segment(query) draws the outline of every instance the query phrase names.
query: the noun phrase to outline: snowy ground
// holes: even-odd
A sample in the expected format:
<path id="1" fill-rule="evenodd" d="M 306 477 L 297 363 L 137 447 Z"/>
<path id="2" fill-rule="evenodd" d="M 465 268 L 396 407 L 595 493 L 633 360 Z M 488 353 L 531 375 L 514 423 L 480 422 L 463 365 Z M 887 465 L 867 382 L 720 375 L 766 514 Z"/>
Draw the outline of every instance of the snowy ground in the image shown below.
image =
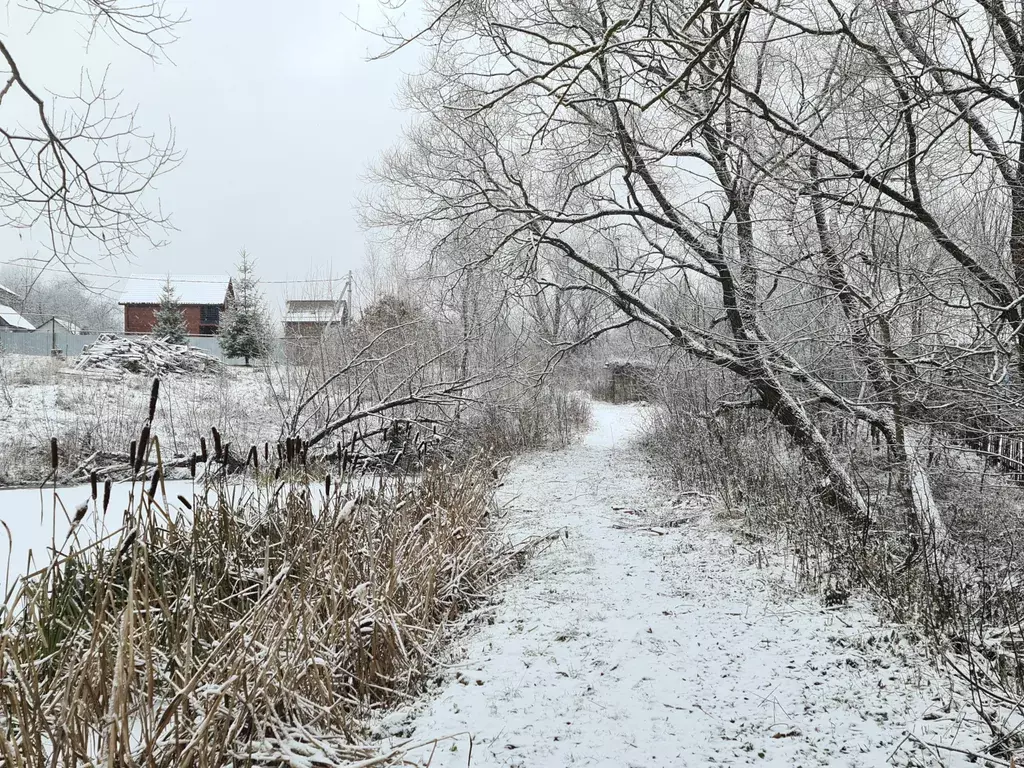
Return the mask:
<path id="1" fill-rule="evenodd" d="M 67 374 L 63 362 L 41 357 L 5 355 L 0 360 L 0 386 L 10 398 L 10 405 L 0 390 L 0 486 L 37 483 L 50 474 L 49 442 L 56 436 L 66 469 L 74 469 L 96 452 L 127 454 L 130 441 L 136 438 L 147 417 L 152 377 L 127 374 L 112 380 L 100 380 Z M 217 376 L 173 375 L 163 376 L 154 427 L 160 434 L 165 455 L 186 455 L 198 449 L 199 436 L 208 436 L 215 425 L 227 441 L 239 447 L 277 438 L 282 416 L 278 396 L 263 370 L 230 367 Z"/>
<path id="2" fill-rule="evenodd" d="M 800 766 L 968 765 L 966 756 L 933 752 L 914 739 L 974 749 L 984 742 L 966 708 L 948 693 L 948 686 L 898 628 L 886 627 L 864 607 L 824 610 L 818 600 L 788 590 L 781 569 L 760 569 L 692 496 L 674 504 L 628 441 L 639 419 L 639 409 L 596 404 L 594 429 L 584 442 L 562 451 L 535 454 L 520 462 L 503 489 L 508 507 L 509 534 L 515 541 L 560 530 L 562 534 L 507 586 L 500 605 L 463 640 L 440 692 L 429 701 L 386 718 L 377 728 L 391 743 L 462 734 L 413 756 L 434 766 L 674 766 L 737 765 Z"/>

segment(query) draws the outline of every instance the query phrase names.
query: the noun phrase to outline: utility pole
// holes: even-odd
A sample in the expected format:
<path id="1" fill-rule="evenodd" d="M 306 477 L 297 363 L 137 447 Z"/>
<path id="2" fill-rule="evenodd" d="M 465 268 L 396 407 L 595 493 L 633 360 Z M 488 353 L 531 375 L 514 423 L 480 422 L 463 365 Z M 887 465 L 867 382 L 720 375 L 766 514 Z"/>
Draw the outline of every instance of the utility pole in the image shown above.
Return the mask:
<path id="1" fill-rule="evenodd" d="M 353 273 L 350 269 L 348 273 L 345 291 L 345 307 L 344 324 L 347 325 L 352 322 L 353 312 L 352 300 L 353 294 Z"/>

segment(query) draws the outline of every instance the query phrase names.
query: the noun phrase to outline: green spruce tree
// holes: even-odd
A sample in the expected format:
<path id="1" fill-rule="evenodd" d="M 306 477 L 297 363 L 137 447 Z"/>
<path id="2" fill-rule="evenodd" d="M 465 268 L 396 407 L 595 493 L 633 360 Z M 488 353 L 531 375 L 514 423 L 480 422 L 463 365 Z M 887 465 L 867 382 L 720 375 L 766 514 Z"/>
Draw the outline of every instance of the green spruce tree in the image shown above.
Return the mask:
<path id="1" fill-rule="evenodd" d="M 161 291 L 159 307 L 156 311 L 155 320 L 151 335 L 176 344 L 183 344 L 187 342 L 187 326 L 185 316 L 178 302 L 177 297 L 169 276 Z"/>
<path id="2" fill-rule="evenodd" d="M 254 269 L 255 265 L 243 249 L 240 254 L 241 260 L 236 267 L 236 276 L 233 282 L 234 295 L 221 324 L 220 337 L 220 346 L 227 357 L 244 358 L 246 366 L 250 364 L 250 360 L 263 358 L 268 355 L 271 344 L 271 328 Z"/>

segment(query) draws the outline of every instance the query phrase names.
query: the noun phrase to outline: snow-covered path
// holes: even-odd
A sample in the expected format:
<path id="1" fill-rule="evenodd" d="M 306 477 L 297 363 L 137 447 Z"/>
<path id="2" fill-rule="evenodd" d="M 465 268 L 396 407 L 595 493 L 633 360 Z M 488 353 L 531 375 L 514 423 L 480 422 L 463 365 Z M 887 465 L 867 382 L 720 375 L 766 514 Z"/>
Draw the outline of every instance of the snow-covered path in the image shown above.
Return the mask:
<path id="1" fill-rule="evenodd" d="M 735 765 L 802 766 L 967 765 L 966 759 L 951 753 L 932 754 L 905 733 L 911 732 L 922 740 L 975 748 L 978 734 L 956 704 L 946 713 L 949 697 L 939 677 L 918 653 L 861 607 L 826 612 L 816 600 L 788 593 L 778 571 L 759 570 L 750 554 L 738 548 L 696 501 L 673 505 L 665 488 L 659 488 L 636 449 L 626 449 L 640 409 L 595 404 L 595 428 L 582 443 L 562 451 L 535 454 L 518 464 L 503 489 L 508 504 L 510 537 L 518 540 L 564 528 L 564 533 L 508 584 L 491 616 L 468 633 L 440 692 L 404 718 L 392 716 L 385 724 L 399 737 L 414 735 L 416 740 L 463 732 L 461 737 L 438 745 L 431 766 L 673 766 Z M 430 751 L 414 753 L 425 763 Z"/>

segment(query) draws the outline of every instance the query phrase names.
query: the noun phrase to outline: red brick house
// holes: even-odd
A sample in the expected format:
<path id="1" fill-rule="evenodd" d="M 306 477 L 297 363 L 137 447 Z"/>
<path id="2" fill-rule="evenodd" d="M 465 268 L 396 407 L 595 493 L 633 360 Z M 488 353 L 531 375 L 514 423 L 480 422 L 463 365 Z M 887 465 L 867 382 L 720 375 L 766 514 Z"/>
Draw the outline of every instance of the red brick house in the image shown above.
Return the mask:
<path id="1" fill-rule="evenodd" d="M 226 275 L 171 275 L 170 280 L 175 292 L 176 298 L 184 314 L 189 335 L 204 336 L 216 335 L 219 330 L 222 312 L 227 309 L 234 295 L 230 277 Z M 149 334 L 153 328 L 162 290 L 168 279 L 167 275 L 131 275 L 118 302 L 124 309 L 124 333 L 129 334 Z"/>

